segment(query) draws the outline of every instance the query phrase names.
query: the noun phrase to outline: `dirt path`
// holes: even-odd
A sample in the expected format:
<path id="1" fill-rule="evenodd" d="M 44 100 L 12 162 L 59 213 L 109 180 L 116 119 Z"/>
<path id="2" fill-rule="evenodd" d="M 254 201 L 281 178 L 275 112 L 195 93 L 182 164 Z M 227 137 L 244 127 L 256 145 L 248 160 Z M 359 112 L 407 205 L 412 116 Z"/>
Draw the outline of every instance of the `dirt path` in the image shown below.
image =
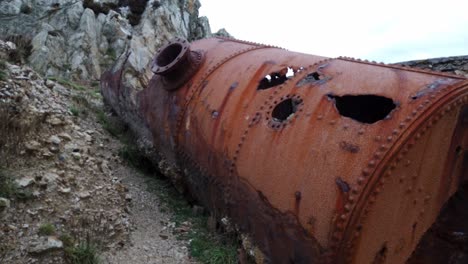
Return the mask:
<path id="1" fill-rule="evenodd" d="M 133 227 L 130 236 L 130 244 L 124 245 L 121 249 L 115 248 L 103 254 L 103 259 L 105 263 L 125 264 L 128 263 L 136 264 L 183 263 L 193 263 L 189 257 L 186 241 L 177 240 L 171 231 L 170 215 L 160 211 L 160 202 L 157 195 L 147 190 L 147 177 L 131 168 L 120 166 L 114 172 L 116 177 L 121 180 L 124 185 L 128 187 L 129 191 L 128 193 L 132 199 L 130 212 L 132 225 Z"/>

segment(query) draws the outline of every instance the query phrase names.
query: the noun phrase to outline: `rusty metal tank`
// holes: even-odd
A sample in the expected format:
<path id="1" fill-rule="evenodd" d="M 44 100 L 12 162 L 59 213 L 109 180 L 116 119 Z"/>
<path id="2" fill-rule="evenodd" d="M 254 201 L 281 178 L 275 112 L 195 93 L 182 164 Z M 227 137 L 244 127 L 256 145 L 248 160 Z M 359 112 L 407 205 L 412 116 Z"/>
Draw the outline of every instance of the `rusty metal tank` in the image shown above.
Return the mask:
<path id="1" fill-rule="evenodd" d="M 151 70 L 155 73 L 148 85 L 129 102 L 128 89 L 121 81 L 124 64 L 119 64 L 102 76 L 102 91 L 107 102 L 131 123 L 140 123 L 147 131 L 152 145 L 158 152 L 158 159 L 177 168 L 191 193 L 218 217 L 228 217 L 240 232 L 248 235 L 261 251 L 264 263 L 405 263 L 426 231 L 434 222 L 444 204 L 468 177 L 468 80 L 462 76 L 340 57 L 334 59 L 293 52 L 275 47 L 225 38 L 204 39 L 192 43 L 176 38 L 156 52 Z"/>

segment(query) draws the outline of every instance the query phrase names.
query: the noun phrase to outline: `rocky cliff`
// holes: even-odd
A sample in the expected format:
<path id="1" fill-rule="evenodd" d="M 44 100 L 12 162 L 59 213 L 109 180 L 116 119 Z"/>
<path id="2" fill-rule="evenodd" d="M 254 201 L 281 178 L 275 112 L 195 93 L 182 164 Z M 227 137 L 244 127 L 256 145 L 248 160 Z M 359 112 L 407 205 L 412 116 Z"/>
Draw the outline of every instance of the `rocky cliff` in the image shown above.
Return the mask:
<path id="1" fill-rule="evenodd" d="M 106 69 L 123 53 L 128 52 L 129 56 L 127 66 L 126 76 L 130 84 L 135 87 L 139 87 L 147 81 L 152 74 L 148 72 L 148 66 L 156 49 L 167 40 L 177 36 L 192 40 L 210 36 L 211 32 L 207 17 L 198 17 L 198 10 L 201 3 L 197 0 L 137 0 L 133 1 L 125 0 L 2 0 L 0 4 L 0 35 L 5 40 L 15 40 L 25 54 L 26 60 L 37 72 L 46 76 L 56 76 L 79 80 L 98 80 L 102 72 Z"/>

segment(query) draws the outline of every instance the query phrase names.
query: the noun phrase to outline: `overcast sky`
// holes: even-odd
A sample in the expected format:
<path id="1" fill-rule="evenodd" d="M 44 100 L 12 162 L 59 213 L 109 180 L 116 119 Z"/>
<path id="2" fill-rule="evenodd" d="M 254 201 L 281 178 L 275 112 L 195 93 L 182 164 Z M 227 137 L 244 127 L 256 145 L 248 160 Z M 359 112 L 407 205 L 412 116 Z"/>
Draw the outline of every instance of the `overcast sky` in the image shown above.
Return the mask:
<path id="1" fill-rule="evenodd" d="M 468 0 L 425 0 L 391 0 L 385 1 L 371 0 L 321 0 L 291 0 L 287 1 L 271 0 L 201 0 L 200 16 L 208 16 L 213 33 L 223 27 L 236 38 L 280 46 L 289 50 L 330 57 L 345 56 L 386 62 L 386 63 L 446 56 L 468 55 Z"/>

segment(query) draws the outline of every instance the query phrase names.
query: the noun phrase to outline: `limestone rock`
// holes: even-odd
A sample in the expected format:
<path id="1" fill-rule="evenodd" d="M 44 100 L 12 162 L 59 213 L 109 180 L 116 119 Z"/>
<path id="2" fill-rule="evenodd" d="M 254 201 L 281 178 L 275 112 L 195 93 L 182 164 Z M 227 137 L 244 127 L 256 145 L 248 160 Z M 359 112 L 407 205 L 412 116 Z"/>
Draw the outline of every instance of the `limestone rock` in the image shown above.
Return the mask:
<path id="1" fill-rule="evenodd" d="M 30 177 L 23 177 L 23 178 L 15 180 L 15 183 L 19 186 L 17 187 L 24 188 L 34 183 L 35 183 L 35 182 L 34 178 Z"/>
<path id="2" fill-rule="evenodd" d="M 1 198 L 0 196 L 0 212 L 4 210 L 5 208 L 9 208 L 10 206 L 10 200 L 9 200 L 5 198 Z"/>
<path id="3" fill-rule="evenodd" d="M 47 237 L 40 237 L 39 239 L 32 242 L 29 249 L 29 253 L 36 254 L 41 254 L 46 252 L 63 248 L 63 242 L 58 239 L 58 238 L 54 236 L 51 236 Z"/>
<path id="4" fill-rule="evenodd" d="M 211 32 L 207 17 L 198 17 L 198 11 L 200 4 L 199 0 L 137 1 L 97 0 L 88 1 L 52 0 L 31 1 L 9 0 L 0 2 L 0 15 L 8 16 L 7 20 L 1 20 L 0 35 L 4 36 L 21 35 L 30 38 L 32 46 L 32 53 L 28 60 L 35 70 L 45 75 L 81 79 L 98 79 L 103 71 L 107 68 L 122 54 L 126 51 L 130 52 L 128 82 L 134 85 L 141 85 L 146 82 L 150 73 L 148 66 L 156 49 L 174 36 L 178 36 L 193 40 L 210 36 Z"/>

